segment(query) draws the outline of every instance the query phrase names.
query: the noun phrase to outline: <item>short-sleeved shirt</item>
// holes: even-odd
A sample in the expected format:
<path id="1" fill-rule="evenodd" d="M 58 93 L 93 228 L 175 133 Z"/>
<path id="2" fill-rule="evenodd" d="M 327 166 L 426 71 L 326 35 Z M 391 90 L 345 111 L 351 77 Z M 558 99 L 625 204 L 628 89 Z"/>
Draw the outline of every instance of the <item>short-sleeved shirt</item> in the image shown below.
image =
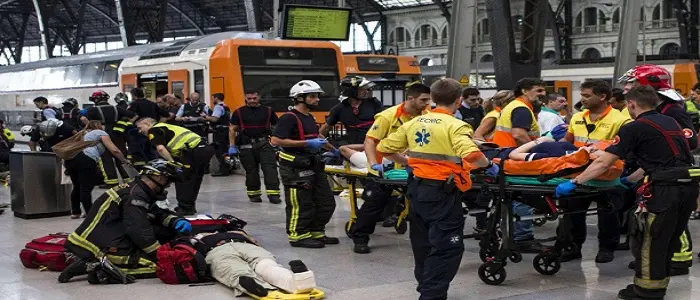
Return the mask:
<path id="1" fill-rule="evenodd" d="M 244 106 L 239 108 L 231 114 L 230 123 L 231 125 L 238 126 L 241 133 L 251 138 L 258 138 L 266 136 L 270 134 L 270 128 L 273 126 L 278 124 L 278 118 L 274 111 L 269 106 L 258 106 L 256 107 Z M 268 117 L 269 119 L 269 125 L 268 122 Z"/>
<path id="2" fill-rule="evenodd" d="M 304 136 L 303 140 L 312 139 L 318 136 L 319 129 L 314 117 L 310 114 L 306 115 L 294 109 L 287 113 L 283 114 L 280 118 L 272 134 L 274 136 L 281 139 L 302 140 L 302 139 L 299 128 L 300 122 L 302 127 Z M 298 154 L 310 154 L 311 152 L 305 148 L 297 147 L 283 147 L 284 151 L 286 152 Z"/>
<path id="3" fill-rule="evenodd" d="M 222 105 L 215 105 L 212 111 L 212 112 L 211 116 L 214 117 L 218 118 L 222 117 L 225 113 L 225 111 Z"/>
<path id="4" fill-rule="evenodd" d="M 512 128 L 518 128 L 523 129 L 527 131 L 531 130 L 533 120 L 532 118 L 532 114 L 527 107 L 519 107 L 512 110 L 511 118 Z"/>
<path id="5" fill-rule="evenodd" d="M 669 102 L 672 100 L 668 100 L 663 102 L 658 106 L 656 110 L 662 114 L 670 117 L 674 119 L 680 125 L 682 129 L 687 129 L 694 133 L 687 139 L 692 150 L 696 149 L 698 145 L 698 138 L 693 125 L 692 119 L 683 106 L 678 103 L 674 102 Z"/>
<path id="6" fill-rule="evenodd" d="M 479 106 L 475 108 L 468 107 L 466 104 L 462 103 L 454 115 L 458 119 L 462 120 L 471 126 L 473 130 L 476 130 L 483 119 L 485 115 L 485 111 L 484 111 L 483 107 Z"/>
<path id="7" fill-rule="evenodd" d="M 135 113 L 139 116 L 139 119 L 146 118 L 151 118 L 157 120 L 162 117 L 166 118 L 169 117 L 169 113 L 161 108 L 154 102 L 144 99 L 137 99 L 130 104 L 127 109 Z"/>
<path id="8" fill-rule="evenodd" d="M 100 141 L 94 146 L 83 149 L 83 153 L 94 160 L 98 161 L 105 150 L 105 145 L 101 142 L 101 136 L 108 136 L 108 132 L 101 130 L 92 130 L 87 132 L 84 137 L 83 141 Z"/>
<path id="9" fill-rule="evenodd" d="M 590 111 L 586 109 L 582 112 L 577 113 L 572 116 L 568 129 L 567 138 L 571 141 L 572 137 L 575 145 L 579 147 L 604 141 L 612 140 L 618 133 L 621 127 L 631 121 L 623 114 L 610 106 L 605 110 L 597 120 L 593 121 L 589 118 Z"/>
<path id="10" fill-rule="evenodd" d="M 555 111 L 545 107 L 543 107 L 541 112 L 539 113 L 537 118 L 538 120 L 538 124 L 540 128 L 540 132 L 543 133 L 550 131 L 558 125 L 565 123 L 563 119 L 560 114 Z"/>
<path id="11" fill-rule="evenodd" d="M 57 119 L 56 112 L 54 109 L 49 107 L 42 110 L 42 114 L 45 120 L 52 119 Z"/>
<path id="12" fill-rule="evenodd" d="M 185 116 L 185 108 L 186 106 L 190 106 L 192 105 L 185 104 L 181 106 L 180 106 L 176 114 L 176 117 L 181 117 Z M 202 111 L 203 113 L 208 114 L 209 110 L 209 107 L 206 105 L 201 105 L 203 106 Z M 198 106 L 200 105 L 202 104 L 198 104 Z M 196 105 L 195 107 L 192 108 L 196 108 Z"/>
<path id="13" fill-rule="evenodd" d="M 347 99 L 338 104 L 332 108 L 328 117 L 326 120 L 326 124 L 333 126 L 339 122 L 344 125 L 346 132 L 345 140 L 350 144 L 362 144 L 368 131 L 374 122 L 374 116 L 383 110 L 383 106 L 381 102 L 375 98 L 363 100 L 357 108 L 353 108 Z"/>

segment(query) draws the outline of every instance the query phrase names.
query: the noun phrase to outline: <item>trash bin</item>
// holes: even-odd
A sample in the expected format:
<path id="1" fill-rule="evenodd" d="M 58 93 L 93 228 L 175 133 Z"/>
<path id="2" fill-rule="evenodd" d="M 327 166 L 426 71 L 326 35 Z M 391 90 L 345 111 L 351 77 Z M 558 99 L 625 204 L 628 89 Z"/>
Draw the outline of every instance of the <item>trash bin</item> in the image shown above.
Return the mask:
<path id="1" fill-rule="evenodd" d="M 10 172 L 11 176 L 10 185 L 12 210 L 17 218 L 29 219 L 70 215 L 70 194 L 72 190 L 72 184 L 61 184 L 62 178 L 62 162 L 54 153 L 21 151 L 11 151 L 10 156 Z"/>

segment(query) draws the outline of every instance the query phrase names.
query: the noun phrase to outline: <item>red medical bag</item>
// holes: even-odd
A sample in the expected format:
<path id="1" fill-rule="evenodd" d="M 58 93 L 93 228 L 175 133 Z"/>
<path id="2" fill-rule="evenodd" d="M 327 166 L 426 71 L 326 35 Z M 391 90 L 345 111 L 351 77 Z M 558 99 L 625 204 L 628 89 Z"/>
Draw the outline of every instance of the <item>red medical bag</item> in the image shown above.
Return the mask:
<path id="1" fill-rule="evenodd" d="M 64 248 L 68 235 L 65 233 L 58 233 L 54 234 L 50 234 L 46 236 L 34 239 L 25 245 L 25 249 L 21 250 L 19 255 L 22 263 L 26 268 L 45 268 L 52 271 L 62 271 L 75 260 L 75 257 Z"/>

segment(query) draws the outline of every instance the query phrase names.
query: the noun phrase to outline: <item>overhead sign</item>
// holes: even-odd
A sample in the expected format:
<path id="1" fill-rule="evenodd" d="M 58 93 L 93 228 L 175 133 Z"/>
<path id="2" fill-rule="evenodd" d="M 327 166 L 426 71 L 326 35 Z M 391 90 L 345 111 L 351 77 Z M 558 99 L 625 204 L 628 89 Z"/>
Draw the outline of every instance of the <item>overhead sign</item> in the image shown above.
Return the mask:
<path id="1" fill-rule="evenodd" d="M 321 40 L 333 41 L 348 40 L 349 38 L 351 19 L 351 9 L 345 8 L 314 6 L 291 5 L 287 4 L 284 9 L 283 16 L 282 39 Z"/>
<path id="2" fill-rule="evenodd" d="M 469 85 L 469 80 L 468 76 L 464 75 L 463 74 L 459 81 L 462 86 L 466 86 Z"/>

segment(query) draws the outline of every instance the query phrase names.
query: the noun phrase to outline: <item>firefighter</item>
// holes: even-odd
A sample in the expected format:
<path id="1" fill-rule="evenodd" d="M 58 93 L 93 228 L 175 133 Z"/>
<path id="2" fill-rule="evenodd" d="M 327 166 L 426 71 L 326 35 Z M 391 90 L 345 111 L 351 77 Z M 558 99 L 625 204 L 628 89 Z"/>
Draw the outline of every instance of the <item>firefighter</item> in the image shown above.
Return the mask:
<path id="1" fill-rule="evenodd" d="M 383 110 L 383 105 L 379 100 L 372 96 L 371 88 L 376 84 L 360 76 L 347 76 L 340 81 L 341 93 L 341 102 L 332 108 L 326 122 L 320 129 L 320 135 L 324 137 L 328 137 L 330 131 L 338 122 L 342 123 L 346 132 L 343 139 L 346 144 L 360 144 L 364 143 L 365 137 L 374 120 L 374 116 Z"/>
<path id="2" fill-rule="evenodd" d="M 51 118 L 36 125 L 30 133 L 30 140 L 28 145 L 31 151 L 37 151 L 37 145 L 39 146 L 42 152 L 53 152 L 52 147 L 62 141 L 74 135 L 78 131 L 66 123 L 55 118 Z"/>
<path id="3" fill-rule="evenodd" d="M 228 155 L 240 155 L 241 164 L 245 170 L 247 194 L 251 202 L 262 202 L 261 195 L 262 195 L 259 171 L 262 168 L 267 196 L 271 203 L 276 204 L 281 203 L 279 185 L 279 180 L 276 159 L 276 153 L 269 141 L 273 126 L 277 125 L 279 119 L 271 107 L 261 105 L 258 91 L 248 89 L 245 93 L 246 105 L 235 110 L 231 115 L 229 134 L 229 146 Z"/>
<path id="4" fill-rule="evenodd" d="M 138 168 L 145 165 L 147 162 L 156 158 L 157 154 L 152 144 L 148 142 L 148 137 L 138 133 L 138 130 L 127 131 L 128 150 L 129 152 L 129 158 L 133 165 Z M 134 100 L 129 104 L 128 109 L 138 115 L 138 118 L 149 118 L 161 121 L 166 121 L 169 116 L 168 112 L 162 109 L 155 103 L 145 98 L 145 94 L 142 88 L 132 88 L 130 93 Z"/>
<path id="5" fill-rule="evenodd" d="M 447 78 L 436 81 L 430 88 L 432 101 L 436 104 L 436 108 L 424 115 L 417 117 L 406 123 L 380 142 L 377 148 L 377 152 L 398 163 L 407 164 L 413 171 L 414 178 L 409 181 L 408 196 L 411 200 L 410 219 L 410 237 L 415 263 L 414 273 L 417 281 L 421 300 L 434 299 L 447 299 L 447 293 L 450 283 L 458 271 L 464 250 L 464 245 L 462 237 L 465 222 L 462 209 L 461 194 L 471 188 L 470 170 L 473 166 L 479 168 L 487 167 L 487 174 L 494 176 L 498 174 L 498 166 L 490 162 L 481 152 L 472 140 L 473 133 L 471 126 L 453 116 L 461 103 L 461 85 L 457 80 Z M 408 160 L 400 153 L 407 149 Z"/>
<path id="6" fill-rule="evenodd" d="M 224 157 L 227 152 L 227 146 L 229 141 L 228 134 L 229 134 L 230 110 L 224 103 L 224 95 L 221 93 L 212 94 L 212 102 L 216 104 L 211 111 L 209 116 L 205 117 L 210 123 L 210 125 L 214 132 L 213 137 L 213 146 L 215 150 L 215 156 L 219 163 L 219 170 L 211 175 L 214 177 L 230 175 L 230 168 L 226 162 Z"/>
<path id="7" fill-rule="evenodd" d="M 679 170 L 687 176 L 694 160 L 689 145 L 684 135 L 684 129 L 675 120 L 656 111 L 659 100 L 655 90 L 648 86 L 639 86 L 630 89 L 626 96 L 628 110 L 635 121 L 621 128 L 612 145 L 583 172 L 573 179 L 557 186 L 556 193 L 558 197 L 571 194 L 577 186 L 595 178 L 606 171 L 619 159 L 629 158 L 633 155 L 635 160 L 647 175 L 642 186 L 638 190 L 638 207 L 635 213 L 638 227 L 630 233 L 631 237 L 630 244 L 636 257 L 634 283 L 619 292 L 618 299 L 663 299 L 669 283 L 673 253 L 681 243 L 680 237 L 686 229 L 689 217 L 696 206 L 695 200 L 698 196 L 698 182 L 680 180 L 681 175 L 672 175 Z"/>
<path id="8" fill-rule="evenodd" d="M 80 119 L 80 114 L 79 116 L 80 108 L 77 99 L 73 98 L 69 98 L 62 103 L 63 118 L 62 118 L 64 122 L 68 123 L 71 127 L 76 128 L 82 128 L 84 127 Z"/>
<path id="9" fill-rule="evenodd" d="M 417 116 L 426 113 L 429 108 L 430 98 L 430 87 L 420 83 L 413 83 L 407 87 L 405 94 L 406 98 L 404 102 L 400 104 L 387 109 L 375 115 L 375 121 L 367 133 L 364 143 L 364 148 L 367 159 L 367 164 L 373 172 L 379 173 L 383 171 L 383 158 L 376 153 L 377 144 L 391 133 L 395 132 L 398 127 Z M 368 245 L 370 239 L 370 235 L 374 232 L 376 224 L 381 218 L 382 213 L 389 202 L 393 188 L 379 184 L 373 181 L 367 181 L 364 185 L 364 191 L 362 197 L 365 201 L 357 213 L 357 220 L 348 231 L 354 243 L 353 252 L 363 254 L 372 252 Z"/>
<path id="10" fill-rule="evenodd" d="M 625 84 L 624 88 L 625 92 L 629 91 L 631 88 L 641 86 L 650 86 L 657 92 L 658 100 L 656 107 L 656 111 L 672 118 L 680 125 L 686 135 L 690 149 L 695 150 L 698 146 L 698 138 L 691 118 L 683 106 L 684 98 L 671 86 L 671 74 L 664 68 L 654 65 L 641 65 L 628 70 L 617 82 Z M 674 243 L 677 247 L 674 252 L 673 257 L 673 262 L 671 266 L 671 276 L 688 274 L 693 261 L 692 252 L 692 240 L 689 230 L 686 228 L 684 233 L 680 236 L 680 243 Z M 627 178 L 635 177 L 631 175 Z M 632 265 L 630 262 L 630 269 Z"/>
<path id="11" fill-rule="evenodd" d="M 98 90 L 91 94 L 89 100 L 94 103 L 93 107 L 87 108 L 85 119 L 89 121 L 96 120 L 101 121 L 114 144 L 123 153 L 127 153 L 125 136 L 125 132 L 127 128 L 137 117 L 135 113 L 129 110 L 110 105 L 108 101 L 110 98 L 108 94 L 102 90 Z M 114 157 L 110 151 L 105 151 L 98 163 L 101 172 L 104 179 L 104 183 L 103 188 L 110 188 L 119 183 L 119 178 L 118 173 L 124 181 L 130 181 L 129 177 L 122 165 L 121 161 Z"/>
<path id="12" fill-rule="evenodd" d="M 114 95 L 114 100 L 116 104 L 115 106 L 122 109 L 127 109 L 129 105 L 129 100 L 128 95 L 127 95 L 124 93 L 118 93 Z"/>
<path id="13" fill-rule="evenodd" d="M 139 132 L 147 136 L 151 143 L 156 146 L 156 150 L 161 157 L 169 161 L 176 161 L 189 167 L 185 175 L 184 181 L 176 182 L 176 195 L 178 206 L 175 210 L 178 214 L 185 215 L 192 215 L 196 214 L 196 200 L 200 190 L 205 170 L 214 153 L 213 148 L 204 141 L 200 136 L 185 128 L 165 123 L 156 123 L 154 119 L 146 118 L 138 121 L 137 125 Z"/>
<path id="14" fill-rule="evenodd" d="M 87 264 L 105 257 L 125 273 L 138 278 L 154 278 L 156 273 L 155 253 L 162 243 L 168 242 L 175 237 L 175 232 L 191 232 L 191 227 L 187 220 L 160 208 L 155 202 L 165 200 L 167 192 L 166 188 L 173 182 L 179 181 L 183 172 L 181 164 L 160 159 L 149 162 L 143 169 L 138 179 L 127 184 L 123 184 L 108 190 L 96 200 L 86 218 L 76 230 L 70 234 L 64 247 L 80 259 L 72 264 L 60 274 L 58 281 L 62 283 L 68 282 L 72 277 L 87 273 Z"/>
<path id="15" fill-rule="evenodd" d="M 325 236 L 325 226 L 330 220 L 335 209 L 335 199 L 324 171 L 324 164 L 320 156 L 321 149 L 334 150 L 325 138 L 318 138 L 318 126 L 310 111 L 318 105 L 323 90 L 318 83 L 308 80 L 302 80 L 290 88 L 290 96 L 293 100 L 295 105 L 291 111 L 282 115 L 271 136 L 271 144 L 282 148 L 279 154 L 280 173 L 285 190 L 286 214 L 286 225 L 289 242 L 292 247 L 321 248 L 328 244 L 339 244 L 339 238 Z"/>

